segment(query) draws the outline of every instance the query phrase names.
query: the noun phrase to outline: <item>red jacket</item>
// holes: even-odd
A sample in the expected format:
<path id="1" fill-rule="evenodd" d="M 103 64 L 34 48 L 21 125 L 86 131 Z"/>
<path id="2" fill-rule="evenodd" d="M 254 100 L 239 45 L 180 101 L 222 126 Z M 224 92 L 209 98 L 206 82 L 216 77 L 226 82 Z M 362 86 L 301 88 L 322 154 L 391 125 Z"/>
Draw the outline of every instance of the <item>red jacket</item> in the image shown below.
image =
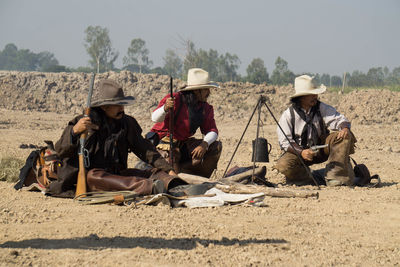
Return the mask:
<path id="1" fill-rule="evenodd" d="M 191 137 L 190 128 L 188 108 L 186 104 L 182 102 L 183 98 L 181 94 L 183 93 L 179 92 L 174 94 L 175 101 L 174 110 L 174 120 L 175 122 L 173 134 L 173 138 L 182 141 L 184 141 Z M 198 104 L 203 106 L 203 122 L 201 126 L 200 125 L 201 133 L 204 135 L 212 131 L 218 134 L 218 130 L 214 118 L 214 113 L 213 106 L 205 102 Z M 160 139 L 169 134 L 169 113 L 167 113 L 165 118 L 163 122 L 159 122 L 154 125 L 150 131 L 155 132 L 159 135 Z M 160 101 L 160 102 L 155 110 L 161 107 L 166 103 L 166 99 L 170 97 L 170 93 Z M 179 109 L 179 115 L 177 113 Z"/>

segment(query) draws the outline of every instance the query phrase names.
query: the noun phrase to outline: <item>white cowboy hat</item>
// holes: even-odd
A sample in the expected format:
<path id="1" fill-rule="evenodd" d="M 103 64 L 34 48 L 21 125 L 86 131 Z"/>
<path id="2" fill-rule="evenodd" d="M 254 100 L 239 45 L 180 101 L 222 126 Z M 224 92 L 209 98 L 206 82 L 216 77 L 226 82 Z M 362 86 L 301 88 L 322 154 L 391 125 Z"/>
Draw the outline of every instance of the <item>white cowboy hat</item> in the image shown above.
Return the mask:
<path id="1" fill-rule="evenodd" d="M 311 77 L 307 75 L 301 75 L 303 76 L 296 77 L 295 80 L 294 84 L 295 94 L 290 97 L 292 99 L 296 97 L 308 95 L 315 95 L 320 94 L 326 91 L 326 86 L 322 84 L 318 87 L 313 83 L 313 77 Z"/>
<path id="2" fill-rule="evenodd" d="M 193 68 L 188 70 L 188 72 L 187 85 L 179 91 L 186 91 L 199 89 L 212 88 L 219 88 L 218 84 L 209 80 L 209 73 L 206 71 L 202 69 L 198 68 Z"/>

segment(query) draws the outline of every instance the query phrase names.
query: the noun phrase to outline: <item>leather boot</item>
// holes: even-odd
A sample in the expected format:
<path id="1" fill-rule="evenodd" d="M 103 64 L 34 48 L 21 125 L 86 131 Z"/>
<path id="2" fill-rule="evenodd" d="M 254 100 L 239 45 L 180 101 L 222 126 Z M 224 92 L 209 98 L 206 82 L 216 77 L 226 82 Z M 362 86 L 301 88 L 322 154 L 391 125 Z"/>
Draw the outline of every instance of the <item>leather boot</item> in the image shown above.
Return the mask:
<path id="1" fill-rule="evenodd" d="M 148 195 L 152 194 L 153 182 L 152 180 L 145 177 L 116 175 L 105 171 L 104 169 L 95 168 L 89 171 L 87 175 L 87 179 L 88 189 L 91 191 L 133 191 L 140 195 Z M 147 175 L 149 172 L 143 172 L 143 175 Z"/>
<path id="2" fill-rule="evenodd" d="M 329 155 L 325 170 L 325 178 L 327 186 L 353 185 L 354 181 L 354 172 L 350 161 L 349 154 L 354 151 L 354 143 L 355 139 L 351 133 L 346 139 L 341 138 L 339 139 L 336 138 L 338 133 L 336 132 L 328 136 L 327 141 L 329 145 Z"/>
<path id="3" fill-rule="evenodd" d="M 151 175 L 149 179 L 154 182 L 155 181 L 162 181 L 163 183 L 165 192 L 166 192 L 170 189 L 179 185 L 186 185 L 187 183 L 177 176 L 172 176 L 163 171 L 159 170 L 154 170 L 153 174 Z"/>

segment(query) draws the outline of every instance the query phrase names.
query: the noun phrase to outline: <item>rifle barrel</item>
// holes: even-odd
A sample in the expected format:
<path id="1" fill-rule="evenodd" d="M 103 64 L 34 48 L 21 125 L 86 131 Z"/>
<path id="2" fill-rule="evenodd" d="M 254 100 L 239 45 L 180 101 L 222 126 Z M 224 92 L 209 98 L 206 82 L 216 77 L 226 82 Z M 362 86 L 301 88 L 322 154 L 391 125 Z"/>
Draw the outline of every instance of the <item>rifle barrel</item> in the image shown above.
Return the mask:
<path id="1" fill-rule="evenodd" d="M 170 163 L 173 168 L 173 163 L 174 159 L 173 154 L 173 139 L 174 121 L 174 108 L 171 108 L 169 111 L 169 126 L 170 152 Z M 173 79 L 171 75 L 170 78 L 170 97 L 173 98 Z"/>
<path id="2" fill-rule="evenodd" d="M 92 74 L 90 82 L 89 92 L 88 94 L 87 103 L 86 107 L 89 108 L 90 108 L 91 104 L 92 95 L 93 93 L 93 89 L 95 77 L 95 73 L 92 73 Z"/>

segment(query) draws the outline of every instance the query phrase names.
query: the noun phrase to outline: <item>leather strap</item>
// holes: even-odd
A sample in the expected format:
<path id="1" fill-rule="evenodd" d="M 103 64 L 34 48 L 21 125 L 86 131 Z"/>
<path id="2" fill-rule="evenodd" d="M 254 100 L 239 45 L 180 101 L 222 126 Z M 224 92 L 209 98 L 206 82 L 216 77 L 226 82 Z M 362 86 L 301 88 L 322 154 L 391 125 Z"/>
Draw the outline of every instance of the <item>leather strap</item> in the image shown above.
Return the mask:
<path id="1" fill-rule="evenodd" d="M 290 144 L 289 147 L 288 146 L 287 151 L 292 153 L 295 154 L 296 154 L 296 152 L 300 155 L 302 154 L 300 153 L 304 150 L 303 149 L 301 146 L 294 142 L 290 142 L 291 146 Z"/>

